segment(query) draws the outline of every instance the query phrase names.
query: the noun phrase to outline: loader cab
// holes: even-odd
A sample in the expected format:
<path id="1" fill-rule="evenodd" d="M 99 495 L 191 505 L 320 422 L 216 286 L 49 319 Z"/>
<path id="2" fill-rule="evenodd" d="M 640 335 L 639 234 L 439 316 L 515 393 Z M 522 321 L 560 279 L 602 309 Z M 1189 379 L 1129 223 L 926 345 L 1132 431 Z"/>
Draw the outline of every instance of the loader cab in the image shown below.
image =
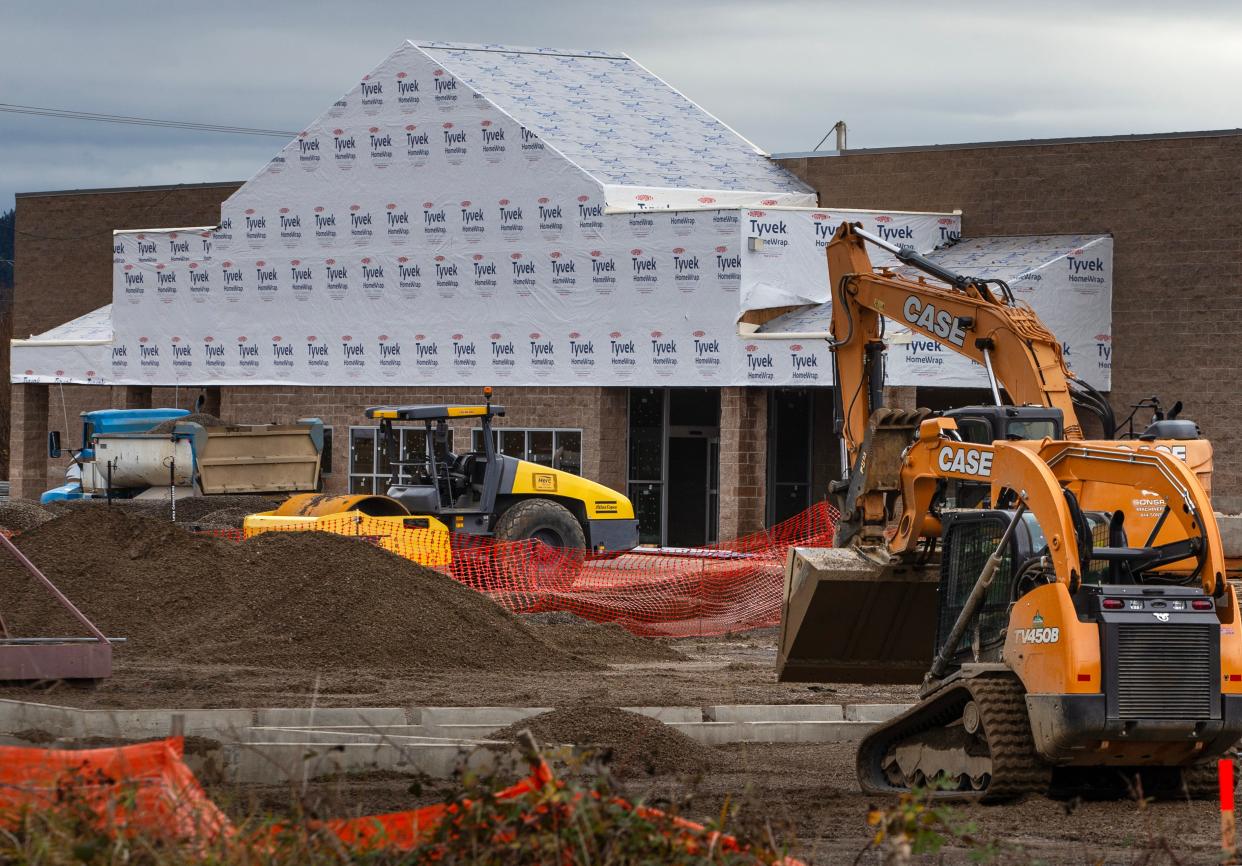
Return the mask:
<path id="1" fill-rule="evenodd" d="M 959 434 L 964 441 L 980 444 L 990 444 L 997 441 L 1038 440 L 1045 438 L 1061 439 L 1063 435 L 1063 415 L 1059 409 L 1031 406 L 972 406 L 945 411 L 944 416 L 956 419 Z"/>

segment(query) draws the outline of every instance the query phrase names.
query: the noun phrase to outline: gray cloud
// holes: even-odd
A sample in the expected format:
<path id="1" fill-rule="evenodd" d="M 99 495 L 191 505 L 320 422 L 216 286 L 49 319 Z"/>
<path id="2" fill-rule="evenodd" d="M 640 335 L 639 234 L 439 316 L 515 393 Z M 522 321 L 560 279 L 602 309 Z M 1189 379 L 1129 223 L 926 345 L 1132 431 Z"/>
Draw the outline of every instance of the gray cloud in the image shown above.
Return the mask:
<path id="1" fill-rule="evenodd" d="M 227 0 L 197 5 L 83 1 L 6 7 L 0 39 L 0 101 L 233 125 L 298 130 L 405 38 L 604 48 L 626 51 L 763 148 L 775 151 L 808 150 L 838 118 L 849 122 L 853 147 L 1232 127 L 1240 125 L 1235 88 L 1242 75 L 1242 6 L 1222 0 L 1169 5 L 1146 0 L 1015 4 L 987 2 L 852 4 L 805 0 L 768 2 L 635 0 L 609 5 L 578 2 L 242 2 Z M 0 115 L 0 208 L 19 190 L 245 179 L 278 148 L 279 140 Z"/>

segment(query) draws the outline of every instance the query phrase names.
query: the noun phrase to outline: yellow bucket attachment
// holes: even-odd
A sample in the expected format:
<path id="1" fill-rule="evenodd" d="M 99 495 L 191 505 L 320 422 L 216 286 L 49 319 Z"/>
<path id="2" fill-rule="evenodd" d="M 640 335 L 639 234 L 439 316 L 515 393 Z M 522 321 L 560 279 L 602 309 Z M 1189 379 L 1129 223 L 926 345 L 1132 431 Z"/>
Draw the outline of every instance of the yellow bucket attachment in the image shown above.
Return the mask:
<path id="1" fill-rule="evenodd" d="M 882 549 L 852 548 L 791 548 L 787 557 L 777 668 L 779 682 L 839 682 L 875 684 L 920 683 L 931 664 L 936 630 L 938 565 L 912 566 L 891 564 L 889 554 Z"/>

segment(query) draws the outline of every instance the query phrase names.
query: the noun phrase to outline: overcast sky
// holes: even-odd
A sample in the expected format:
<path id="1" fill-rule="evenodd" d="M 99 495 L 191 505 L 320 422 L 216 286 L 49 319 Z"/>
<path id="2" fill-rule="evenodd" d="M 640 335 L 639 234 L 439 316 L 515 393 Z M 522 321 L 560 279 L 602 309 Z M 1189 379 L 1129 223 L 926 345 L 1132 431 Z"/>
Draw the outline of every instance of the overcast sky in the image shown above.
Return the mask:
<path id="1" fill-rule="evenodd" d="M 402 38 L 617 50 L 630 54 L 760 146 L 773 152 L 810 150 L 838 118 L 849 122 L 851 148 L 987 140 L 1242 127 L 1242 3 L 1123 0 L 845 3 L 826 0 L 613 0 L 609 3 L 464 0 L 417 2 L 214 0 L 210 2 L 0 2 L 0 102 L 251 127 L 299 130 L 396 47 Z M 47 119 L 0 113 L 0 210 L 9 208 L 15 191 L 245 179 L 280 147 L 278 139 Z"/>

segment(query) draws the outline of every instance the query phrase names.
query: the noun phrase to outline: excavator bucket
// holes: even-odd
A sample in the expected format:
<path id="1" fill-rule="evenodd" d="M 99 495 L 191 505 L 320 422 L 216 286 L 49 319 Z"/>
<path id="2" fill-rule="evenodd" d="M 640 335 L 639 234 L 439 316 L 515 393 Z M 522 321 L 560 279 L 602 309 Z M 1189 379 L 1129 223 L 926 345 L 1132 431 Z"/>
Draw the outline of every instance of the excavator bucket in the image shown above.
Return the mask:
<path id="1" fill-rule="evenodd" d="M 777 670 L 779 682 L 839 682 L 885 684 L 921 682 L 932 661 L 936 627 L 938 565 L 915 566 L 891 564 L 889 554 L 881 548 L 791 548 L 787 557 Z"/>
<path id="2" fill-rule="evenodd" d="M 892 510 L 901 490 L 901 471 L 903 451 L 911 444 L 920 425 L 931 413 L 927 408 L 905 409 L 883 408 L 874 411 L 869 418 L 863 443 L 851 469 L 849 485 L 839 506 L 843 518 L 837 528 L 836 546 L 843 547 L 862 531 L 864 544 L 877 544 L 881 538 L 867 538 L 864 524 L 881 527 L 893 518 Z"/>

